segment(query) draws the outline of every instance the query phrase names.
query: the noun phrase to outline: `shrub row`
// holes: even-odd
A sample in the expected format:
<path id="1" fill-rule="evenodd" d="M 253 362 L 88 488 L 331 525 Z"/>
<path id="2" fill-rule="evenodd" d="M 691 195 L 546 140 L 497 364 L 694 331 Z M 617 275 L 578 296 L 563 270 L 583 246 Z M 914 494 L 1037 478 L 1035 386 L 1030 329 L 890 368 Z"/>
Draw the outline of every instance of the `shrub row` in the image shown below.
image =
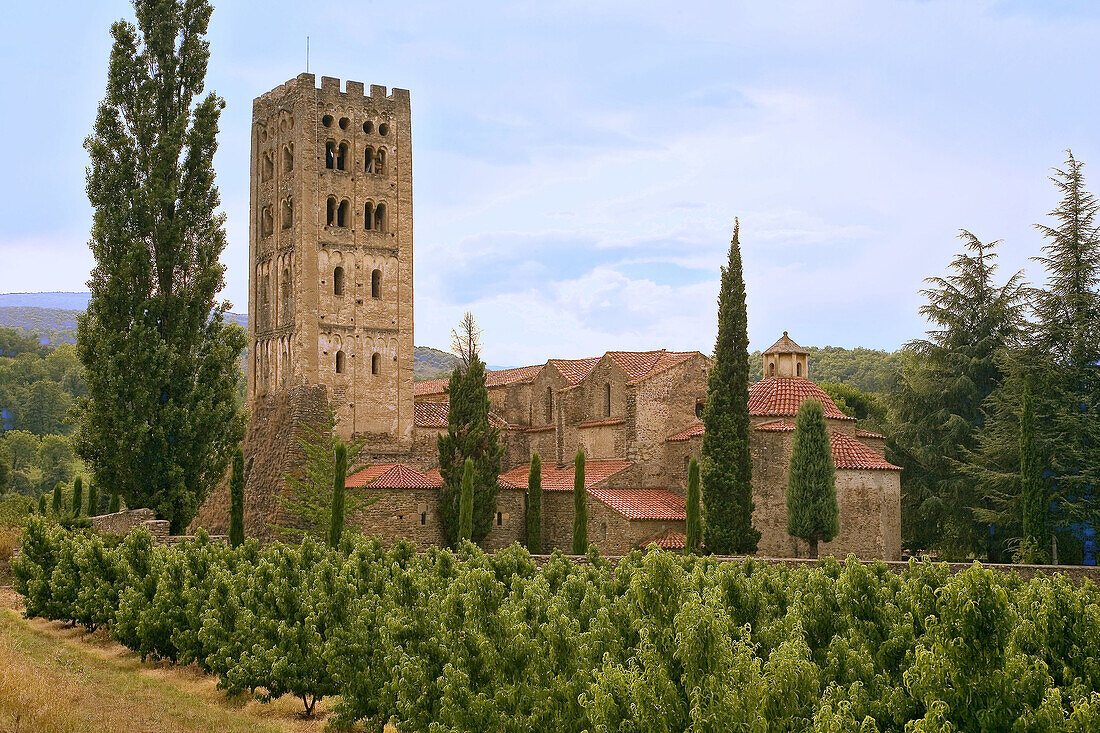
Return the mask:
<path id="1" fill-rule="evenodd" d="M 815 568 L 772 566 L 756 561 L 722 563 L 655 550 L 632 553 L 614 569 L 598 556 L 579 564 L 557 553 L 539 568 L 519 545 L 489 556 L 467 542 L 460 551 L 434 550 L 419 554 L 406 542 L 386 548 L 377 541 L 349 535 L 336 551 L 314 543 L 228 546 L 200 537 L 176 547 L 156 547 L 147 531 L 137 530 L 120 542 L 65 530 L 37 518 L 30 523 L 13 570 L 28 614 L 94 627 L 106 624 L 114 638 L 142 655 L 197 665 L 215 674 L 228 693 L 250 692 L 266 700 L 289 694 L 300 698 L 307 713 L 321 696 L 337 695 L 336 723 L 394 720 L 405 731 L 773 731 L 951 731 L 955 730 L 1100 731 L 1100 594 L 1090 582 L 1079 588 L 1060 575 L 1023 580 L 976 566 L 952 576 L 945 565 L 912 562 L 905 573 L 826 558 Z"/>

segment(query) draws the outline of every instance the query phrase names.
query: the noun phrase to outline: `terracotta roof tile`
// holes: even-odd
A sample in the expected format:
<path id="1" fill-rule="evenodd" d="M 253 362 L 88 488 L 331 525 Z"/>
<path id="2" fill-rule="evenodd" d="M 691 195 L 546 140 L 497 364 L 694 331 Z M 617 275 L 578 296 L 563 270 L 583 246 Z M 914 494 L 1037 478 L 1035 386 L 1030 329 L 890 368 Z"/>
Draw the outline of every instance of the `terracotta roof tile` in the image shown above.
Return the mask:
<path id="1" fill-rule="evenodd" d="M 864 444 L 852 437 L 838 432 L 832 432 L 831 435 L 834 464 L 839 469 L 888 470 L 902 470 L 901 467 L 891 464 L 876 452 Z"/>
<path id="2" fill-rule="evenodd" d="M 796 415 L 802 402 L 807 399 L 815 399 L 822 403 L 827 418 L 849 420 L 856 419 L 841 412 L 829 396 L 816 384 L 805 378 L 799 377 L 769 377 L 751 385 L 749 389 L 749 415 L 782 417 Z"/>
<path id="3" fill-rule="evenodd" d="M 442 488 L 443 482 L 439 468 L 434 468 L 424 474 L 441 486 Z M 503 475 L 498 478 L 498 483 L 501 488 L 512 489 L 526 489 L 526 486 L 518 486 L 506 480 Z"/>
<path id="4" fill-rule="evenodd" d="M 414 422 L 417 427 L 440 429 L 447 428 L 449 401 L 420 401 L 414 403 Z M 490 413 L 489 418 L 491 426 L 507 430 L 510 426 L 504 420 L 494 413 Z"/>
<path id="5" fill-rule="evenodd" d="M 587 460 L 585 467 L 585 485 L 588 490 L 632 466 L 631 462 L 615 459 Z M 547 491 L 573 491 L 574 471 L 572 464 L 562 468 L 551 465 L 543 464 L 541 472 L 542 490 Z M 500 477 L 515 486 L 526 487 L 528 483 L 529 464 L 516 467 Z"/>
<path id="6" fill-rule="evenodd" d="M 616 425 L 624 423 L 624 418 L 607 418 L 583 421 L 576 426 L 579 428 L 584 428 Z"/>
<path id="7" fill-rule="evenodd" d="M 414 396 L 441 394 L 445 394 L 449 383 L 449 378 L 442 378 L 438 379 L 418 381 L 414 382 Z"/>
<path id="8" fill-rule="evenodd" d="M 685 441 L 697 436 L 703 435 L 705 431 L 705 428 L 702 422 L 698 422 L 685 430 L 670 436 L 665 441 L 672 442 Z"/>
<path id="9" fill-rule="evenodd" d="M 686 520 L 685 498 L 664 489 L 612 489 L 596 487 L 588 490 L 589 494 L 626 518 L 633 520 Z"/>
<path id="10" fill-rule="evenodd" d="M 686 535 L 681 532 L 677 532 L 670 529 L 665 532 L 638 545 L 644 548 L 651 544 L 655 544 L 664 549 L 677 550 L 683 550 L 686 546 Z"/>
<path id="11" fill-rule="evenodd" d="M 861 437 L 864 438 L 868 438 L 885 439 L 885 436 L 880 434 L 869 431 L 862 429 L 857 429 L 855 432 L 857 438 Z"/>
<path id="12" fill-rule="evenodd" d="M 571 360 L 559 359 L 552 359 L 548 362 L 555 366 L 558 370 L 572 385 L 576 385 L 588 375 L 600 360 L 601 357 L 590 357 L 592 358 L 575 359 Z"/>
<path id="13" fill-rule="evenodd" d="M 490 388 L 531 381 L 539 374 L 545 365 L 541 364 L 530 366 L 500 370 L 486 370 L 486 385 Z M 430 380 L 419 381 L 414 383 L 414 396 L 444 394 L 449 384 L 449 377 Z"/>
<path id="14" fill-rule="evenodd" d="M 370 466 L 348 477 L 345 485 L 350 488 L 359 488 L 363 487 L 393 489 L 439 488 L 442 484 L 434 478 L 404 464 L 384 463 Z"/>
<path id="15" fill-rule="evenodd" d="M 782 337 L 770 347 L 762 353 L 764 354 L 783 353 L 809 354 L 809 351 L 800 346 L 788 337 L 788 333 L 784 331 Z"/>
<path id="16" fill-rule="evenodd" d="M 699 352 L 671 352 L 664 350 L 646 352 L 619 352 L 615 351 L 607 352 L 607 356 L 628 374 L 630 382 L 637 382 L 677 364 L 693 356 Z"/>
<path id="17" fill-rule="evenodd" d="M 786 419 L 780 419 L 759 424 L 753 428 L 758 431 L 780 432 L 794 431 L 796 426 L 794 421 Z"/>

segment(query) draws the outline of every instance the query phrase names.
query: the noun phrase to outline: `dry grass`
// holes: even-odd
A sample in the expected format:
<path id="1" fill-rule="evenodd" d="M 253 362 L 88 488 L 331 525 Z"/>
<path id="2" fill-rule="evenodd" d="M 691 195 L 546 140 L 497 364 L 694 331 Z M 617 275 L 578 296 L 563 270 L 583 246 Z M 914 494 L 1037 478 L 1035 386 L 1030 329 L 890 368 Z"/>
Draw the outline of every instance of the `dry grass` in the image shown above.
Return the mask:
<path id="1" fill-rule="evenodd" d="M 14 551 L 20 546 L 22 534 L 22 527 L 10 527 L 0 526 L 0 585 L 5 585 L 10 584 L 10 560 Z"/>
<path id="2" fill-rule="evenodd" d="M 137 656 L 111 640 L 104 632 L 89 634 L 80 629 L 38 619 L 24 620 L 17 611 L 19 599 L 9 588 L 0 588 L 0 733 L 38 731 L 75 731 L 118 732 L 174 731 L 232 733 L 249 731 L 320 733 L 324 727 L 324 712 L 311 721 L 297 718 L 300 702 L 287 698 L 265 705 L 251 699 L 228 700 L 215 686 L 215 679 L 194 668 L 140 662 Z"/>

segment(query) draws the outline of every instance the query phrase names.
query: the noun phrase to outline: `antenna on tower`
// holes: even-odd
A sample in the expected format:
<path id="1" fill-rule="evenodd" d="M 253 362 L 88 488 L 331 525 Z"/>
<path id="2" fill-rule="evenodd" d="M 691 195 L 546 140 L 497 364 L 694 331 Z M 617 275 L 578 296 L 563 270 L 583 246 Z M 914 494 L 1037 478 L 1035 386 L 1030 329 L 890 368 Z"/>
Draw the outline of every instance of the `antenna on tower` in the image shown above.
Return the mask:
<path id="1" fill-rule="evenodd" d="M 309 71 L 309 37 L 307 34 L 306 43 L 306 73 L 310 72 Z"/>

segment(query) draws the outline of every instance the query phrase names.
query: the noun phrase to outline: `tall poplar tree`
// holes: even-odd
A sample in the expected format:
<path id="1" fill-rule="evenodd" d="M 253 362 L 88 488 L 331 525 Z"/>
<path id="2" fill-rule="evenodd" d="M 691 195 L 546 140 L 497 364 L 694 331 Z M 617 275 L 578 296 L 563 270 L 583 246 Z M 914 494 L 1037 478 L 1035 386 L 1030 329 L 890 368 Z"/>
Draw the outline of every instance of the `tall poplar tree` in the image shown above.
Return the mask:
<path id="1" fill-rule="evenodd" d="M 749 376 L 746 299 L 739 240 L 739 223 L 736 219 L 727 266 L 723 267 L 718 305 L 718 331 L 713 366 L 709 373 L 707 397 L 702 419 L 705 427 L 702 444 L 702 497 L 707 519 L 703 529 L 703 540 L 708 552 L 721 555 L 755 553 L 761 533 L 752 527 L 752 466 L 749 442 L 748 384 Z"/>
<path id="2" fill-rule="evenodd" d="M 214 300 L 224 284 L 224 267 L 218 260 L 227 242 L 212 163 L 223 100 L 213 93 L 203 94 L 209 51 L 206 35 L 212 9 L 205 0 L 133 0 L 137 23 L 115 22 L 106 96 L 99 108 L 94 130 L 84 143 L 92 162 L 87 174 L 87 191 L 94 213 L 89 245 L 96 261 L 89 284 L 92 298 L 78 326 L 78 350 L 89 392 L 81 405 L 77 444 L 97 483 L 119 491 L 129 507 L 150 507 L 170 522 L 173 533 L 182 532 L 225 471 L 233 448 L 243 436 L 244 417 L 237 403 L 239 357 L 247 342 L 245 331 L 224 321 L 229 302 Z"/>
<path id="3" fill-rule="evenodd" d="M 574 484 L 573 496 L 574 500 L 574 517 L 572 547 L 573 554 L 582 555 L 588 552 L 587 523 L 587 492 L 585 484 L 585 454 L 579 450 L 575 457 Z"/>
<path id="4" fill-rule="evenodd" d="M 542 523 L 541 500 L 542 496 L 541 479 L 541 458 L 536 451 L 532 456 L 530 464 L 528 480 L 528 499 L 526 515 L 527 549 L 532 554 L 542 554 Z"/>
<path id="5" fill-rule="evenodd" d="M 690 554 L 698 554 L 700 550 L 702 527 L 699 466 L 697 461 L 693 456 L 689 463 L 687 493 L 685 505 L 686 511 L 686 530 L 685 551 Z"/>
<path id="6" fill-rule="evenodd" d="M 818 543 L 831 541 L 839 531 L 834 462 L 832 456 L 831 444 L 822 404 L 815 400 L 805 400 L 798 410 L 791 454 L 788 486 L 786 496 L 788 533 L 809 542 L 811 558 L 818 558 Z"/>

